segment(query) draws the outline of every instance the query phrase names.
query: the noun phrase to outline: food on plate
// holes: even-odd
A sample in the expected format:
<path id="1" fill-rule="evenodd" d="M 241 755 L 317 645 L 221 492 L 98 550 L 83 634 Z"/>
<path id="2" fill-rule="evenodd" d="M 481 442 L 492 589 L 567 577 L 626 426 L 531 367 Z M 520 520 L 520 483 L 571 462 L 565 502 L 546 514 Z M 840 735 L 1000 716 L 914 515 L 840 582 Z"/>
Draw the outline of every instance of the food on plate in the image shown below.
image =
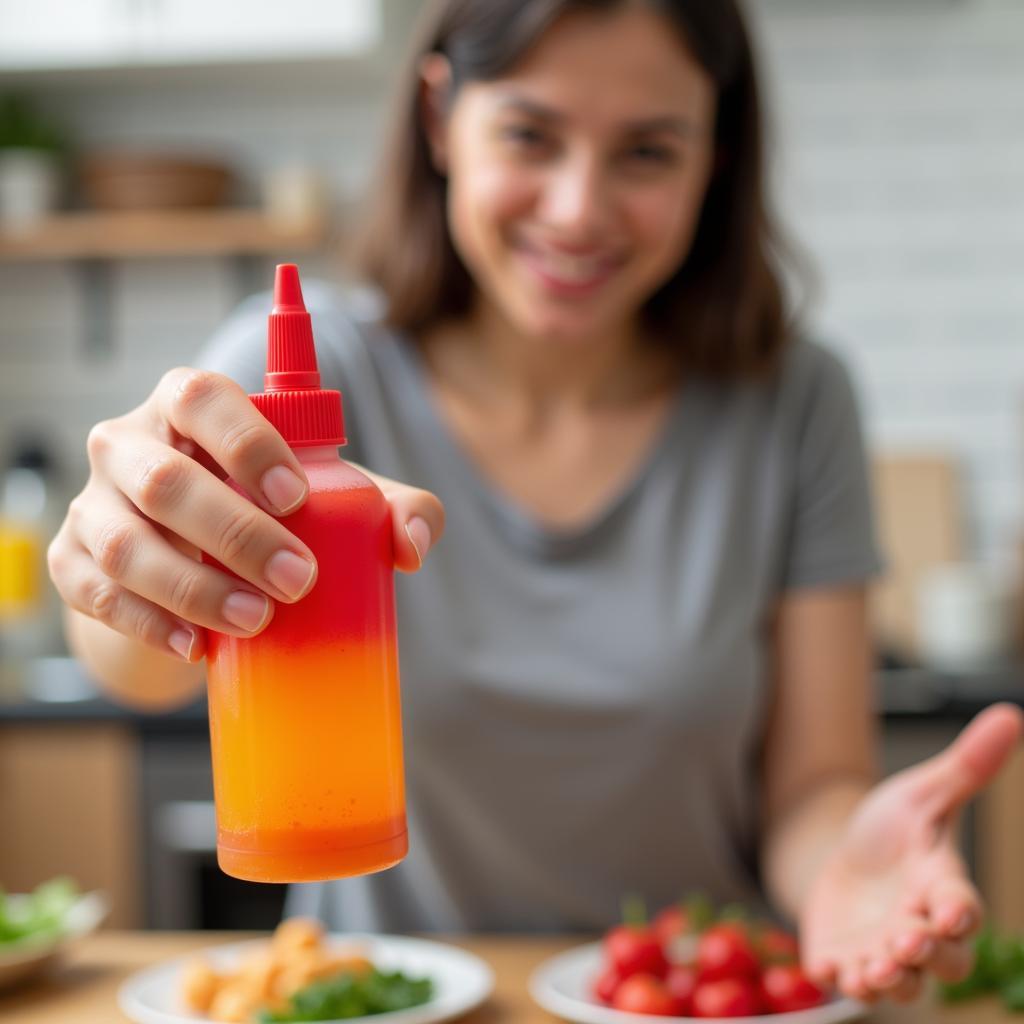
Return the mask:
<path id="1" fill-rule="evenodd" d="M 432 997 L 432 982 L 426 978 L 409 978 L 401 972 L 382 972 L 374 968 L 360 975 L 345 972 L 316 982 L 294 994 L 287 1008 L 277 1011 L 265 1011 L 259 1019 L 266 1024 L 345 1019 L 406 1009 L 423 1004 Z"/>
<path id="2" fill-rule="evenodd" d="M 769 922 L 749 920 L 739 908 L 729 907 L 718 913 L 701 897 L 663 908 L 648 925 L 643 907 L 632 899 L 624 904 L 623 923 L 610 928 L 602 939 L 603 967 L 591 984 L 592 995 L 601 1003 L 631 1013 L 667 1016 L 710 1018 L 739 1017 L 809 1009 L 825 1002 L 828 995 L 805 975 L 799 964 L 797 939 Z"/>
<path id="3" fill-rule="evenodd" d="M 763 1008 L 755 982 L 749 977 L 721 977 L 699 983 L 694 992 L 689 1015 L 704 1018 L 739 1017 L 760 1014 Z"/>
<path id="4" fill-rule="evenodd" d="M 767 1011 L 771 1013 L 781 1013 L 809 1009 L 822 1003 L 822 992 L 814 983 L 809 980 L 797 963 L 791 964 L 771 964 L 764 969 L 760 979 L 761 998 Z"/>
<path id="5" fill-rule="evenodd" d="M 947 1002 L 959 1002 L 983 995 L 997 994 L 1010 1012 L 1024 1012 L 1024 933 L 1002 934 L 988 926 L 974 940 L 975 961 L 971 973 L 962 981 L 941 985 L 939 991 L 942 999 Z"/>
<path id="6" fill-rule="evenodd" d="M 216 1021 L 229 1022 L 269 1021 L 275 1022 L 343 1019 L 410 1007 L 426 1002 L 432 995 L 432 980 L 410 978 L 399 972 L 380 972 L 359 948 L 340 952 L 325 945 L 323 927 L 317 920 L 294 918 L 281 922 L 269 942 L 253 947 L 231 970 L 219 970 L 201 956 L 191 959 L 183 968 L 179 982 L 180 998 L 189 1011 Z"/>
<path id="7" fill-rule="evenodd" d="M 61 876 L 43 883 L 28 895 L 8 896 L 0 889 L 0 952 L 16 945 L 47 945 L 61 936 L 65 929 L 67 913 L 81 895 L 72 879 Z"/>

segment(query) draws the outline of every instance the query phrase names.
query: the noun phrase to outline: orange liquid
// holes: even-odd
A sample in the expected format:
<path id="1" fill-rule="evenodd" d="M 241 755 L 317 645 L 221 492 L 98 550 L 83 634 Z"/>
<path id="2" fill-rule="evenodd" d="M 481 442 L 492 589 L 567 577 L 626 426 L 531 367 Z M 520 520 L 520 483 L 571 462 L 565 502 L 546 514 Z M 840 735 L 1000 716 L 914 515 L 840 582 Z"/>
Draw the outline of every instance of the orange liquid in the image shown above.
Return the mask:
<path id="1" fill-rule="evenodd" d="M 407 851 L 390 515 L 382 496 L 362 475 L 337 460 L 305 464 L 312 491 L 305 507 L 283 522 L 317 554 L 320 574 L 312 591 L 296 605 L 277 604 L 271 624 L 258 637 L 242 640 L 211 633 L 209 644 L 209 706 L 218 832 L 218 862 L 226 873 L 249 880 L 283 882 L 327 879 L 381 870 L 400 861 Z"/>

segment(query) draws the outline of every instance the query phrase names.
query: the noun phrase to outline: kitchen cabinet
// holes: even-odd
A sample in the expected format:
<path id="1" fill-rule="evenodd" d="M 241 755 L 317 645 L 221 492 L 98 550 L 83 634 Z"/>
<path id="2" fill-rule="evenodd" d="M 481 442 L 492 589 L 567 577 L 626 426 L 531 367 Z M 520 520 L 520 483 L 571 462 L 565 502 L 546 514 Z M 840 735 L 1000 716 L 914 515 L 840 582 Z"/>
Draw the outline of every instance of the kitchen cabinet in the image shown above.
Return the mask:
<path id="1" fill-rule="evenodd" d="M 8 891 L 26 891 L 50 877 L 69 874 L 85 889 L 103 889 L 111 903 L 110 925 L 117 927 L 140 926 L 142 913 L 142 887 L 140 875 L 138 801 L 138 741 L 131 727 L 113 722 L 59 723 L 39 722 L 0 725 L 0 882 Z"/>
<path id="2" fill-rule="evenodd" d="M 282 60 L 310 57 L 353 57 L 369 54 L 382 41 L 382 0 L 291 0 L 287 3 L 254 4 L 231 0 L 59 0 L 0 0 L 0 71 L 22 71 Z"/>

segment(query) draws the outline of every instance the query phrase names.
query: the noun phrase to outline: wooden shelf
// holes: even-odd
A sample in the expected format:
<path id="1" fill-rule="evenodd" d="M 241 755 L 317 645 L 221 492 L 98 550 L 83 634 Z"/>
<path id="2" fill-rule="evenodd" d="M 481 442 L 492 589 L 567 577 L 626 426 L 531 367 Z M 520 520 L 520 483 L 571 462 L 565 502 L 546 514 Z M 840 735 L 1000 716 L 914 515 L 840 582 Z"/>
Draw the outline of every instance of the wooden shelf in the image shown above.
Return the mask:
<path id="1" fill-rule="evenodd" d="M 328 234 L 326 219 L 320 218 L 301 223 L 288 223 L 275 220 L 259 209 L 230 209 L 208 210 L 184 210 L 135 212 L 72 212 L 54 216 L 24 231 L 0 230 L 0 262 L 12 262 L 201 255 L 257 254 L 281 251 L 308 251 L 323 245 Z"/>

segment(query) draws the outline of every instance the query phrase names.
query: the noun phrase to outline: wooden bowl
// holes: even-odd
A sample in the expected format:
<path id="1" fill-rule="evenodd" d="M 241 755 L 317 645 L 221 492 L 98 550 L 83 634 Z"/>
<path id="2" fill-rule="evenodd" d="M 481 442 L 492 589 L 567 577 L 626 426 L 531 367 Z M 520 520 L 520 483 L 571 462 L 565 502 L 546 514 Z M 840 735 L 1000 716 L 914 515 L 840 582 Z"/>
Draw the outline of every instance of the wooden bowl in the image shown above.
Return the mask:
<path id="1" fill-rule="evenodd" d="M 224 164 L 191 158 L 128 152 L 110 152 L 86 156 L 80 164 L 79 174 L 84 197 L 92 207 L 107 210 L 130 210 L 211 207 L 221 205 L 225 202 L 234 179 L 231 169 Z"/>

